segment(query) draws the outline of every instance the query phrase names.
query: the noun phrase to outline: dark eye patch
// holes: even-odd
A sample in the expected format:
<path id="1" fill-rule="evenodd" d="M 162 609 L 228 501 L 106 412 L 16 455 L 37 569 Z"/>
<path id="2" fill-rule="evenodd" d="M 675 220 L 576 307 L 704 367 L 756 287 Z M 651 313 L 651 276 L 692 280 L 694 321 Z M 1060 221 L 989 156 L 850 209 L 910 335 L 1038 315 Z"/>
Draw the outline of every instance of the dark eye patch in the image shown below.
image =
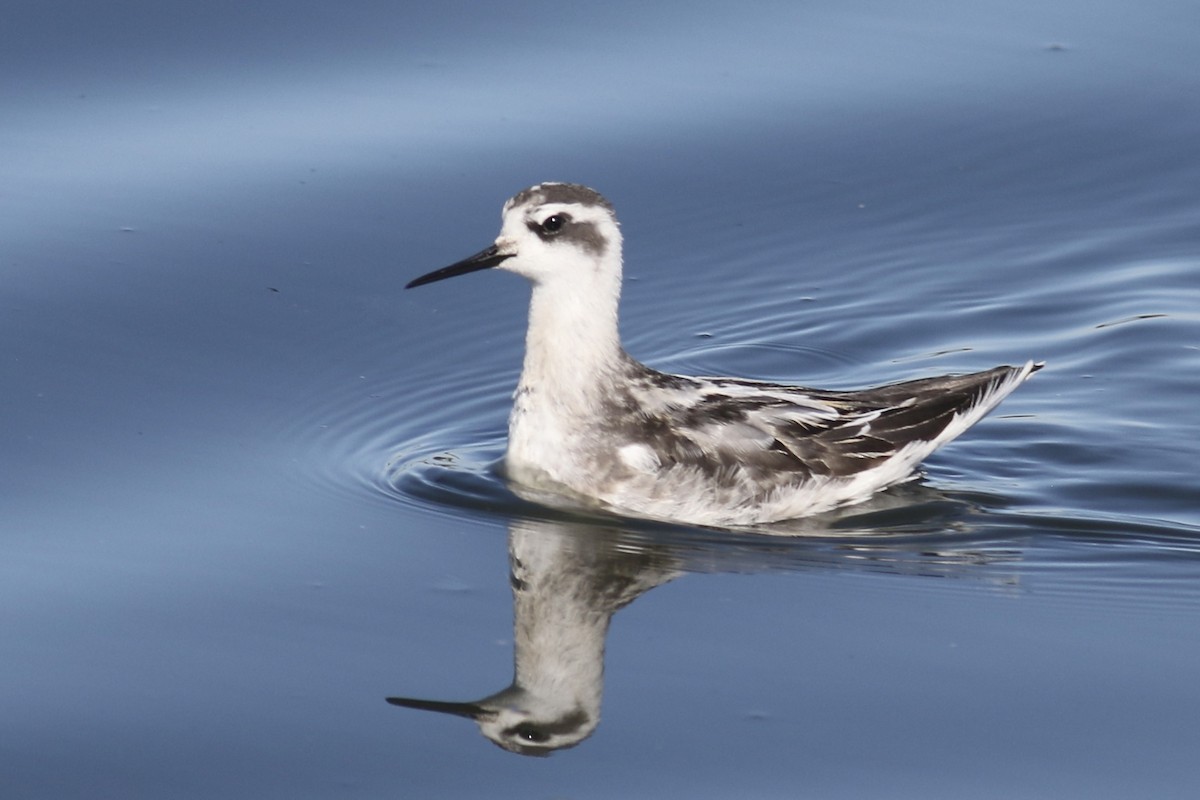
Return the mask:
<path id="1" fill-rule="evenodd" d="M 534 744 L 544 744 L 550 740 L 550 734 L 531 723 L 522 723 L 511 729 L 511 732 L 525 741 Z"/>
<path id="2" fill-rule="evenodd" d="M 571 243 L 588 252 L 597 255 L 603 254 L 608 246 L 608 241 L 598 230 L 595 221 L 577 221 L 570 214 L 561 211 L 549 215 L 539 223 L 535 218 L 527 219 L 525 223 L 528 229 L 544 242 L 554 239 Z"/>

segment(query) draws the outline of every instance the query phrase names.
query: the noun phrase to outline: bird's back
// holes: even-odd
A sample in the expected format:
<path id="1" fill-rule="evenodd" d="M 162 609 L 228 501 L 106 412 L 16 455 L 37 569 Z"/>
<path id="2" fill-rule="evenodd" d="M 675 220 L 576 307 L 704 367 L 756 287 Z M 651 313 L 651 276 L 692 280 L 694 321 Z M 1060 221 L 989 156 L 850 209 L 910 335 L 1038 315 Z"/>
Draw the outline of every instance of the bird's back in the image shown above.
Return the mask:
<path id="1" fill-rule="evenodd" d="M 982 418 L 1041 365 L 1005 366 L 978 373 L 927 378 L 853 391 L 834 391 L 728 378 L 693 378 L 660 373 L 635 363 L 630 375 L 615 385 L 598 422 L 597 438 L 611 442 L 613 469 L 592 471 L 607 474 L 616 503 L 627 506 L 640 495 L 649 497 L 642 508 L 655 516 L 678 516 L 678 507 L 712 506 L 713 512 L 692 516 L 724 520 L 762 521 L 818 511 L 857 501 L 886 486 L 908 478 L 920 461 Z M 703 495 L 683 502 L 677 493 L 693 492 Z M 671 508 L 671 514 L 654 513 L 653 507 Z M 719 512 L 721 506 L 732 507 L 726 515 Z"/>

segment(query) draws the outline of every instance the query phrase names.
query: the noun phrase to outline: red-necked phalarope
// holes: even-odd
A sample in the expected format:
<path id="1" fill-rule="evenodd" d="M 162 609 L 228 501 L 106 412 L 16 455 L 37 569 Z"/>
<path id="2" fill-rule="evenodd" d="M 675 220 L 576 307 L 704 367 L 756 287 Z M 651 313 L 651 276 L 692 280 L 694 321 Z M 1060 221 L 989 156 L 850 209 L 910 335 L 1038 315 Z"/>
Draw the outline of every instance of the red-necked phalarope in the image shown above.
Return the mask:
<path id="1" fill-rule="evenodd" d="M 912 477 L 919 462 L 980 420 L 1043 364 L 1031 362 L 964 375 L 925 378 L 856 391 L 831 391 L 733 378 L 681 376 L 654 371 L 630 357 L 621 346 L 618 330 L 618 305 L 622 275 L 622 238 L 612 204 L 594 190 L 577 184 L 542 183 L 521 191 L 503 205 L 501 233 L 490 247 L 464 260 L 411 281 L 406 289 L 495 266 L 524 276 L 533 282 L 524 364 L 510 417 L 506 469 L 514 482 L 600 501 L 618 511 L 704 525 L 745 525 L 801 517 L 861 501 L 882 489 Z"/>

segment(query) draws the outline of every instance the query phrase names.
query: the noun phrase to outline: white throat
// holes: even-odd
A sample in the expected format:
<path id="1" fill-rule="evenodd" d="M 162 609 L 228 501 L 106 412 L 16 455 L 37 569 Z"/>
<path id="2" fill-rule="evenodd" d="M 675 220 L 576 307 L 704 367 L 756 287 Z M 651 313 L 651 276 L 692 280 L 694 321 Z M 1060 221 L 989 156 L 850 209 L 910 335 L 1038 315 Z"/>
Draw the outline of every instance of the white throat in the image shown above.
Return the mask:
<path id="1" fill-rule="evenodd" d="M 547 404 L 568 413 L 584 413 L 594 406 L 607 381 L 623 362 L 618 323 L 621 251 L 618 244 L 585 269 L 570 275 L 550 275 L 534 281 L 530 304 L 525 356 L 518 394 L 533 394 L 539 405 Z"/>

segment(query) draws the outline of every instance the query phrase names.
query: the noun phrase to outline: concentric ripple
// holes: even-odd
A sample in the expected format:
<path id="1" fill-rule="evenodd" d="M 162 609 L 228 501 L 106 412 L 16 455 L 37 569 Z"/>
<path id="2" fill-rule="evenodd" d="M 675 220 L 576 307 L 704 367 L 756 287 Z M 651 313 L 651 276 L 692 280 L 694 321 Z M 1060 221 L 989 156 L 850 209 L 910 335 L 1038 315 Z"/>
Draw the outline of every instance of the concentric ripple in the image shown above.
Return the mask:
<path id="1" fill-rule="evenodd" d="M 337 495 L 349 495 L 369 502 L 407 506 L 427 512 L 457 515 L 466 507 L 490 507 L 501 511 L 519 502 L 505 486 L 496 467 L 503 453 L 508 399 L 514 378 L 497 370 L 490 374 L 473 374 L 470 383 L 456 383 L 451 375 L 414 375 L 404 369 L 375 380 L 364 376 L 328 376 L 321 390 L 287 427 L 283 434 L 300 445 L 301 476 L 312 483 L 316 490 Z M 387 363 L 387 355 L 380 353 L 380 363 Z"/>

